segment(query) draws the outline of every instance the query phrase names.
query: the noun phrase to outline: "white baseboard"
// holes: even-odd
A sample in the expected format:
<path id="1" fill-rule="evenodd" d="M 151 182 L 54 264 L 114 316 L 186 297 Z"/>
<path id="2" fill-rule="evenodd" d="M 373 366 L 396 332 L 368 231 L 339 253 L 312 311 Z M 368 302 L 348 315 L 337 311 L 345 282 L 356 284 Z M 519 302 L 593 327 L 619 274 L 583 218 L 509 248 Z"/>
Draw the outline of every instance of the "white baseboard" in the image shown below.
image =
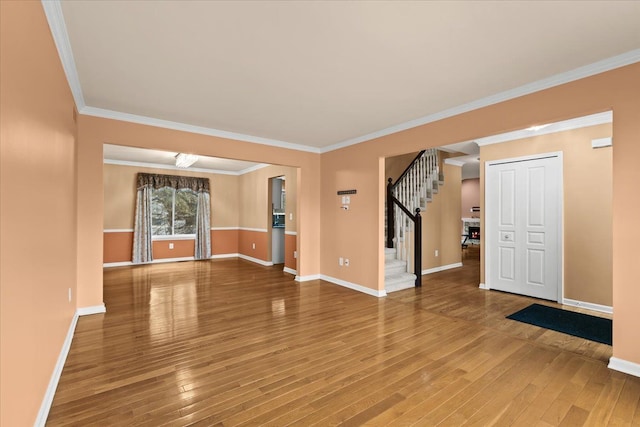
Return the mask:
<path id="1" fill-rule="evenodd" d="M 285 272 L 291 274 L 295 276 L 297 275 L 297 271 L 288 267 L 284 267 L 283 270 Z"/>
<path id="2" fill-rule="evenodd" d="M 484 283 L 479 283 L 479 288 L 485 290 L 490 290 L 489 286 Z"/>
<path id="3" fill-rule="evenodd" d="M 614 357 L 611 357 L 608 366 L 608 368 L 631 375 L 638 377 L 640 377 L 640 364 L 639 364 Z"/>
<path id="4" fill-rule="evenodd" d="M 238 257 L 242 259 L 246 260 L 265 266 L 273 266 L 273 263 L 269 261 L 266 261 L 252 257 L 242 254 L 238 254 Z"/>
<path id="5" fill-rule="evenodd" d="M 354 290 L 370 295 L 377 297 L 384 297 L 387 295 L 385 290 L 376 290 L 366 287 L 357 284 L 321 274 L 320 279 Z"/>
<path id="6" fill-rule="evenodd" d="M 563 298 L 562 303 L 564 305 L 583 308 L 609 314 L 613 314 L 613 307 L 592 303 L 586 302 L 565 298 Z"/>
<path id="7" fill-rule="evenodd" d="M 124 261 L 126 262 L 119 262 L 107 263 L 103 263 L 103 268 L 108 268 L 126 266 L 130 266 L 134 265 L 133 263 L 129 261 Z"/>
<path id="8" fill-rule="evenodd" d="M 425 275 L 434 273 L 451 269 L 456 268 L 462 267 L 464 265 L 460 262 L 456 263 L 455 263 L 442 266 L 436 267 L 429 269 L 422 270 L 422 275 Z"/>
<path id="9" fill-rule="evenodd" d="M 83 316 L 88 315 L 105 313 L 106 312 L 106 308 L 103 302 L 102 304 L 94 306 L 83 307 L 77 308 L 76 312 L 77 316 Z"/>
<path id="10" fill-rule="evenodd" d="M 319 274 L 314 275 L 301 276 L 295 275 L 297 276 L 293 279 L 296 281 L 301 282 L 311 281 L 314 280 L 318 280 L 321 278 Z"/>
<path id="11" fill-rule="evenodd" d="M 72 319 L 61 350 L 55 366 L 37 416 L 34 426 L 44 427 L 50 410 L 63 368 L 71 346 L 72 341 L 78 318 L 77 310 Z"/>
<path id="12" fill-rule="evenodd" d="M 218 259 L 235 258 L 239 257 L 239 253 L 230 253 L 226 254 L 216 254 L 211 256 L 211 259 Z"/>
<path id="13" fill-rule="evenodd" d="M 134 264 L 132 261 L 123 262 L 107 263 L 103 263 L 103 268 L 117 267 L 124 266 L 144 265 L 164 263 L 177 262 L 190 261 L 194 261 L 196 257 L 188 257 L 168 258 L 154 259 L 152 262 Z"/>

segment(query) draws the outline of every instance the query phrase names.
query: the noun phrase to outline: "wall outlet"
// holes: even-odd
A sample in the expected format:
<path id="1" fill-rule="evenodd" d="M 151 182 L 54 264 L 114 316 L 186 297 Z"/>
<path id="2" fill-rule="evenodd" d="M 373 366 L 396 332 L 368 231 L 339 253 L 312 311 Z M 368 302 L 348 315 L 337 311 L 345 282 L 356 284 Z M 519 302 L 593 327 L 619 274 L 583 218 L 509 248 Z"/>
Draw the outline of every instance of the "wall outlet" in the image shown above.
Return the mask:
<path id="1" fill-rule="evenodd" d="M 71 302 L 72 300 L 72 292 L 71 288 L 68 288 L 68 301 Z"/>
<path id="2" fill-rule="evenodd" d="M 254 243 L 252 243 L 252 249 L 256 250 L 254 249 L 256 249 L 256 244 Z"/>
<path id="3" fill-rule="evenodd" d="M 344 261 L 344 265 L 347 267 L 349 267 L 350 263 L 349 259 L 347 257 Z"/>
<path id="4" fill-rule="evenodd" d="M 439 255 L 439 251 L 437 250 L 435 250 L 435 257 L 438 257 Z"/>
<path id="5" fill-rule="evenodd" d="M 297 259 L 297 251 L 294 251 L 293 255 L 294 259 Z"/>
<path id="6" fill-rule="evenodd" d="M 170 250 L 174 249 L 174 243 L 169 243 L 169 248 Z"/>
<path id="7" fill-rule="evenodd" d="M 343 257 L 339 257 L 339 260 L 338 261 L 340 266 L 343 266 L 344 265 L 344 261 Z"/>

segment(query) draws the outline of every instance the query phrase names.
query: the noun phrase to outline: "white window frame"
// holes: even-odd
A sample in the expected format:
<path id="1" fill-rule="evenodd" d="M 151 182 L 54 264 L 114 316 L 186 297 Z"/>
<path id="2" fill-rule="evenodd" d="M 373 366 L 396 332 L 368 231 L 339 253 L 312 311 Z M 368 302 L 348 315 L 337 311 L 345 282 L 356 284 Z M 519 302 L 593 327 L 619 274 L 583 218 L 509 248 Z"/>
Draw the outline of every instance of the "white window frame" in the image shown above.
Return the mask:
<path id="1" fill-rule="evenodd" d="M 196 234 L 174 234 L 175 228 L 175 210 L 176 192 L 180 189 L 176 189 L 171 187 L 161 187 L 164 188 L 169 188 L 173 191 L 172 204 L 171 228 L 172 234 L 168 235 L 154 235 L 152 232 L 152 241 L 180 240 L 195 240 Z M 154 187 L 153 191 L 157 190 Z"/>

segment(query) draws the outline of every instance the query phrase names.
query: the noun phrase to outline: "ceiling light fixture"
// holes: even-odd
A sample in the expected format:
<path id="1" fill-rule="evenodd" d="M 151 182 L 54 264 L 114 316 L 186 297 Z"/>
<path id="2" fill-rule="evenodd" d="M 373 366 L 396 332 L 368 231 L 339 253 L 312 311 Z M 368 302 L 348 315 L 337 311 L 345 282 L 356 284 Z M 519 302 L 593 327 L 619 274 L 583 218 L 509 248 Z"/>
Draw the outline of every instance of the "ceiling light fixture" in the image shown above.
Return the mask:
<path id="1" fill-rule="evenodd" d="M 546 124 L 542 125 L 532 126 L 526 129 L 526 130 L 535 132 L 547 127 L 551 125 L 549 124 Z"/>
<path id="2" fill-rule="evenodd" d="M 187 168 L 193 164 L 198 160 L 198 156 L 193 154 L 178 153 L 175 157 L 175 166 L 183 168 Z"/>

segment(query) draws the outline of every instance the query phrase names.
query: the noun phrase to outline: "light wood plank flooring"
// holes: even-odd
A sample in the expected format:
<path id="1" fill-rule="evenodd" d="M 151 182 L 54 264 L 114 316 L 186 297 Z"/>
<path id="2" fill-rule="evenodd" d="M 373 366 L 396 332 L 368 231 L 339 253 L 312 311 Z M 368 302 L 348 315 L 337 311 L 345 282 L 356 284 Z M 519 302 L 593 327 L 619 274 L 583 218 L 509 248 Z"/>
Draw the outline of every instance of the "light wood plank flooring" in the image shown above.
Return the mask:
<path id="1" fill-rule="evenodd" d="M 611 347 L 505 319 L 507 315 L 530 304 L 534 299 L 478 289 L 477 247 L 464 251 L 465 267 L 426 276 L 422 289 L 410 289 L 379 299 L 322 281 L 298 283 L 277 268 L 262 267 L 243 260 L 220 260 L 106 269 L 104 275 L 106 314 L 81 317 L 46 425 L 162 426 L 296 425 L 401 426 L 515 425 L 519 426 L 640 425 L 640 379 L 607 369 Z"/>

